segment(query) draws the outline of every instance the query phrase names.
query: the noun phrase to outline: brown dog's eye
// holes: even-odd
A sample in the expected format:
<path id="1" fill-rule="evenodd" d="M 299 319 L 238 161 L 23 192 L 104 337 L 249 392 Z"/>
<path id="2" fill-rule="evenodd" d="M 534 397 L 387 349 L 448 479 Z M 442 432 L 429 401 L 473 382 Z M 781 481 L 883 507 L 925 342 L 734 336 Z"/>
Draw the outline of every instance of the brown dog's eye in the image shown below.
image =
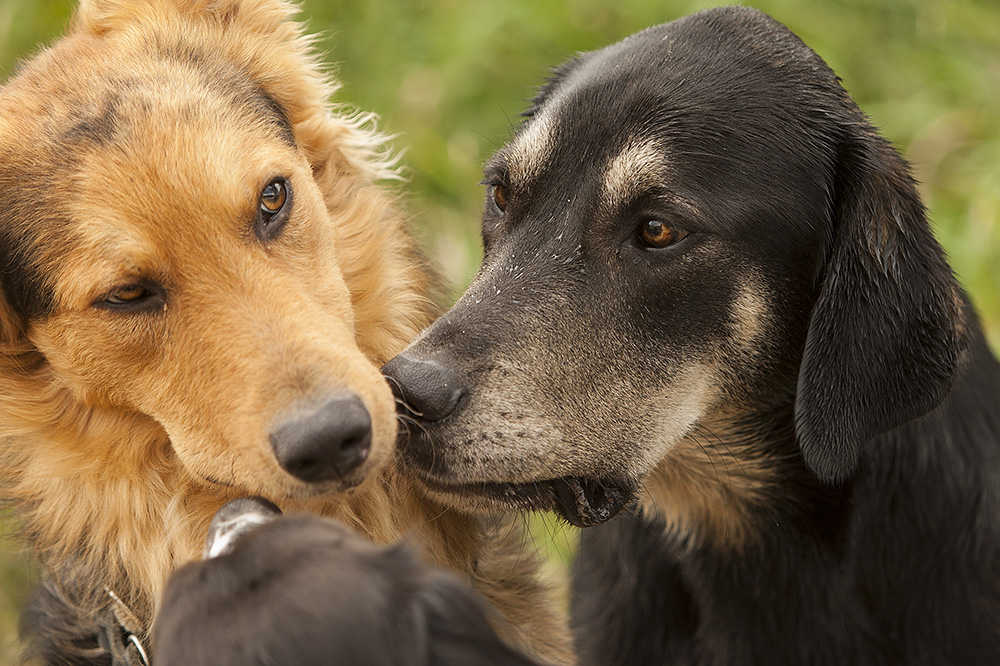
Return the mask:
<path id="1" fill-rule="evenodd" d="M 261 193 L 260 204 L 261 212 L 265 215 L 275 215 L 280 212 L 284 206 L 287 199 L 287 189 L 283 179 L 278 179 L 268 184 Z"/>
<path id="2" fill-rule="evenodd" d="M 165 306 L 165 299 L 166 293 L 163 288 L 151 282 L 142 281 L 134 283 L 122 285 L 92 304 L 97 308 L 121 312 L 149 312 L 161 309 Z"/>
<path id="3" fill-rule="evenodd" d="M 663 248 L 678 242 L 687 236 L 687 232 L 679 228 L 667 224 L 660 220 L 652 219 L 644 222 L 639 226 L 638 233 L 640 242 L 645 246 L 651 248 Z"/>
<path id="4" fill-rule="evenodd" d="M 147 296 L 149 293 L 147 289 L 140 285 L 130 285 L 121 288 L 109 295 L 106 300 L 110 303 L 122 305 L 136 302 Z"/>
<path id="5" fill-rule="evenodd" d="M 493 201 L 499 211 L 504 212 L 508 204 L 508 195 L 507 188 L 502 185 L 498 184 L 493 186 L 492 191 L 492 195 Z"/>
<path id="6" fill-rule="evenodd" d="M 271 180 L 261 191 L 258 204 L 258 213 L 254 228 L 257 237 L 263 241 L 269 241 L 277 237 L 281 232 L 289 216 L 293 195 L 290 181 L 282 176 Z"/>

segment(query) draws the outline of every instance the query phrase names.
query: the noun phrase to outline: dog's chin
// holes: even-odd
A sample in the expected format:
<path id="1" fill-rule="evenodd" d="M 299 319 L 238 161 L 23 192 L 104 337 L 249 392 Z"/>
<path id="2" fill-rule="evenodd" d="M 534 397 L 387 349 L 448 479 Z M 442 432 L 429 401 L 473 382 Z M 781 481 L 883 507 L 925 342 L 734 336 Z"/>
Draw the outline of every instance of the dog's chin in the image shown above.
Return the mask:
<path id="1" fill-rule="evenodd" d="M 259 483 L 247 484 L 225 481 L 218 478 L 199 474 L 200 481 L 208 486 L 222 490 L 228 495 L 235 497 L 246 496 L 261 496 L 274 503 L 280 505 L 282 501 L 305 501 L 354 493 L 371 475 L 361 474 L 352 477 L 320 483 L 289 482 L 270 484 Z"/>
<path id="2" fill-rule="evenodd" d="M 535 511 L 551 510 L 576 527 L 589 527 L 603 523 L 615 516 L 635 495 L 634 485 L 624 480 L 594 479 L 583 477 L 564 477 L 527 482 L 503 482 L 489 481 L 466 483 L 444 482 L 425 472 L 418 471 L 417 476 L 425 487 L 440 500 L 461 509 L 482 512 L 500 510 Z"/>

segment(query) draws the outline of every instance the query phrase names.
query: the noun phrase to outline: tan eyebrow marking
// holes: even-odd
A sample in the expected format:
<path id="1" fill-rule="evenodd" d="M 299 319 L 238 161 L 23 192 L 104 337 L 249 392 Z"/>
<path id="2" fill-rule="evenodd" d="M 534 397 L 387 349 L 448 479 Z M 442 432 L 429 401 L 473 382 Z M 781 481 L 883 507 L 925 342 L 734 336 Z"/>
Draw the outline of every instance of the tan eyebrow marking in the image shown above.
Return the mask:
<path id="1" fill-rule="evenodd" d="M 544 167 L 551 157 L 554 149 L 554 125 L 551 119 L 553 115 L 550 111 L 534 118 L 514 140 L 507 152 L 508 157 L 506 161 L 509 166 L 509 174 L 512 185 L 516 186 L 525 184 L 540 174 Z"/>
<path id="2" fill-rule="evenodd" d="M 667 174 L 663 153 L 656 142 L 651 139 L 641 142 L 631 142 L 617 155 L 609 163 L 603 183 L 603 194 L 605 202 L 612 208 L 623 205 L 640 193 L 662 183 Z"/>

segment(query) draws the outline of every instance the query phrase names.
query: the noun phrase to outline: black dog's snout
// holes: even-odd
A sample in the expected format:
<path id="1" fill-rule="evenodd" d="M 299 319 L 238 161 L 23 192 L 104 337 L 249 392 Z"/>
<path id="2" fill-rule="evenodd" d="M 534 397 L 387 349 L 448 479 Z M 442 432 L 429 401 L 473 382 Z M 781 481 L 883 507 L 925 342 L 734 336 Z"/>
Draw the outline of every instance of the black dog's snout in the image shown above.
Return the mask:
<path id="1" fill-rule="evenodd" d="M 371 442 L 371 419 L 368 411 L 358 396 L 350 394 L 333 397 L 318 405 L 296 414 L 276 424 L 270 436 L 270 440 L 276 457 L 281 467 L 298 479 L 308 482 L 320 482 L 336 480 L 345 476 L 357 468 L 367 459 Z"/>
<path id="2" fill-rule="evenodd" d="M 440 420 L 449 415 L 454 409 L 465 390 L 452 372 L 436 361 L 411 358 L 404 353 L 397 356 L 388 362 L 382 369 L 383 374 L 387 377 L 395 395 L 412 415 L 428 421 Z"/>

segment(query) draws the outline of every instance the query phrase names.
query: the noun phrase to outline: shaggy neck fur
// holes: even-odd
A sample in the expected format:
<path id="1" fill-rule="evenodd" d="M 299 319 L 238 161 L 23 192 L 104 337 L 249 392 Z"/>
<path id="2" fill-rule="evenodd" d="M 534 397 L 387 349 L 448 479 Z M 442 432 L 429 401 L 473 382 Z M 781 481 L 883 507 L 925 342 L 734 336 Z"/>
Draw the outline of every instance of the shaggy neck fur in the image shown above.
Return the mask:
<path id="1" fill-rule="evenodd" d="M 112 590 L 136 615 L 142 626 L 148 631 L 161 591 L 172 569 L 201 556 L 206 529 L 218 506 L 240 493 L 208 485 L 186 473 L 172 453 L 168 439 L 156 422 L 135 414 L 82 408 L 70 395 L 60 395 L 42 429 L 40 414 L 21 413 L 22 432 L 6 440 L 0 464 L 8 473 L 2 497 L 18 507 L 26 538 L 45 573 L 45 604 L 58 599 L 60 617 L 53 622 L 50 608 L 36 609 L 34 621 L 41 623 L 44 641 L 37 649 L 43 658 L 55 654 L 83 659 L 101 654 L 96 645 L 97 618 L 114 604 L 107 590 Z M 501 628 L 511 640 L 563 664 L 571 651 L 558 639 L 563 633 L 555 613 L 538 613 L 549 590 L 535 579 L 533 558 L 524 556 L 523 534 L 507 524 L 482 527 L 477 519 L 435 505 L 392 468 L 349 495 L 283 504 L 284 511 L 307 511 L 338 518 L 381 544 L 412 536 L 430 561 L 467 575 L 471 583 L 511 624 Z M 41 361 L 26 356 L 3 356 L 4 363 L 20 365 L 22 381 L 30 384 L 14 395 L 51 391 L 58 394 L 66 390 L 38 380 L 26 367 Z M 16 401 L 7 393 L 0 400 L 7 422 L 14 411 L 30 409 L 30 401 Z M 116 449 L 118 464 L 107 466 L 107 454 L 95 455 L 96 450 Z M 531 626 L 517 624 L 518 618 L 531 618 Z M 75 441 L 73 448 L 56 445 L 60 441 Z M 68 618 L 75 631 L 65 631 Z"/>

